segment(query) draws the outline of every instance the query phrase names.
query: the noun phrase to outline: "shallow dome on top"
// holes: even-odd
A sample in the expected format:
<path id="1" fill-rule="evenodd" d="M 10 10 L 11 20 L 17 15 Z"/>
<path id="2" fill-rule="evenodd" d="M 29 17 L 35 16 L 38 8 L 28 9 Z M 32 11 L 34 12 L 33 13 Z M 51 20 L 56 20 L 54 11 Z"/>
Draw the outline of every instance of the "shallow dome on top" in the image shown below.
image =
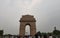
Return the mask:
<path id="1" fill-rule="evenodd" d="M 29 15 L 23 15 L 21 19 L 20 18 L 20 22 L 36 22 L 35 18 L 33 17 L 35 16 Z"/>

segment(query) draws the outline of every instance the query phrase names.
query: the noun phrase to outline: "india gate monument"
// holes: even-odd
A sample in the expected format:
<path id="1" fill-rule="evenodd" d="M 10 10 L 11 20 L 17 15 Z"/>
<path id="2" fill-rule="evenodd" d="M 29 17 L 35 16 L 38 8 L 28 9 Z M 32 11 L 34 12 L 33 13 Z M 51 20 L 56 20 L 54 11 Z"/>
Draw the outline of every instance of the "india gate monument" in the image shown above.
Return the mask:
<path id="1" fill-rule="evenodd" d="M 21 36 L 25 36 L 25 28 L 28 24 L 30 27 L 30 35 L 33 36 L 36 34 L 36 21 L 34 17 L 35 16 L 29 15 L 23 15 L 19 21 L 20 23 L 19 34 Z"/>

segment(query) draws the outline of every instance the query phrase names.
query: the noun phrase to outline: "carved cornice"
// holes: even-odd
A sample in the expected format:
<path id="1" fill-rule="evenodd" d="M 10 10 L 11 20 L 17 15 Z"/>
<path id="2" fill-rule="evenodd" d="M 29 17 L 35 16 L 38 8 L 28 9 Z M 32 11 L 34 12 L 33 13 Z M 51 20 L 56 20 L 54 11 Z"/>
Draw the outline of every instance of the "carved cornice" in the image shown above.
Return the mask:
<path id="1" fill-rule="evenodd" d="M 35 16 L 27 15 L 23 15 L 21 19 L 20 18 L 19 22 L 36 22 L 35 18 L 33 17 Z"/>

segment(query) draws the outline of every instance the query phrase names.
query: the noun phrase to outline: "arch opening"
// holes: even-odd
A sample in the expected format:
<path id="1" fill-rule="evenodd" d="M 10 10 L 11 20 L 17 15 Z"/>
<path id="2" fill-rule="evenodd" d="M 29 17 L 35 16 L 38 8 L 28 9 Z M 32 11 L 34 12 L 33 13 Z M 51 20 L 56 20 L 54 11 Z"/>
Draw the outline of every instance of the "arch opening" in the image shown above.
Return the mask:
<path id="1" fill-rule="evenodd" d="M 25 28 L 25 35 L 30 35 L 30 25 L 26 25 Z"/>

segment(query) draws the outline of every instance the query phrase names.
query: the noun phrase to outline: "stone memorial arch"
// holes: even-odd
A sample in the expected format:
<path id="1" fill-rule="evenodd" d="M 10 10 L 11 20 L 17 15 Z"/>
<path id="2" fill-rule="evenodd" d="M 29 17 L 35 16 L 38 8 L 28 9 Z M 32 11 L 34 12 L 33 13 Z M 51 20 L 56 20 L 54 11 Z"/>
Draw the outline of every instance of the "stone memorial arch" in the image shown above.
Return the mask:
<path id="1" fill-rule="evenodd" d="M 36 21 L 34 17 L 35 16 L 29 15 L 23 15 L 19 22 L 20 22 L 19 34 L 21 36 L 25 36 L 25 29 L 26 25 L 29 25 L 30 27 L 30 35 L 33 36 L 36 34 Z"/>

